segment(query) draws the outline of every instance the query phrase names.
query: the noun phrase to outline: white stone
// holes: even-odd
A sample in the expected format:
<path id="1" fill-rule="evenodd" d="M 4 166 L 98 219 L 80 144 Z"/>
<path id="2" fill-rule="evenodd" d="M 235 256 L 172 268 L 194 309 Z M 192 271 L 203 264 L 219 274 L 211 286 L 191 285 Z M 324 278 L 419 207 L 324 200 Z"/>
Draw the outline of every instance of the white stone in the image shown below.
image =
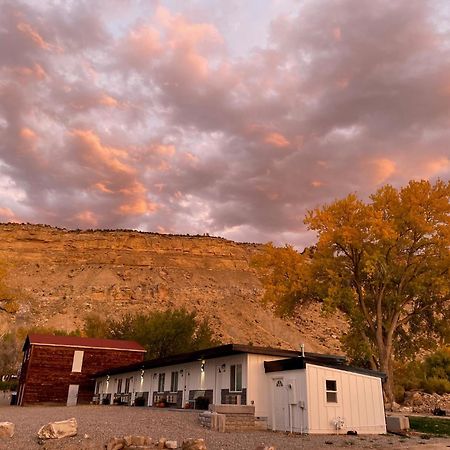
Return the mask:
<path id="1" fill-rule="evenodd" d="M 75 418 L 72 418 L 64 421 L 52 422 L 47 424 L 40 428 L 38 432 L 38 437 L 42 439 L 57 439 L 74 436 L 77 434 L 77 422 Z"/>
<path id="2" fill-rule="evenodd" d="M 0 422 L 0 438 L 7 437 L 11 437 L 13 436 L 15 431 L 15 427 L 14 423 L 10 422 Z"/>
<path id="3" fill-rule="evenodd" d="M 165 448 L 170 449 L 176 449 L 178 448 L 178 444 L 177 441 L 167 440 L 165 443 Z"/>

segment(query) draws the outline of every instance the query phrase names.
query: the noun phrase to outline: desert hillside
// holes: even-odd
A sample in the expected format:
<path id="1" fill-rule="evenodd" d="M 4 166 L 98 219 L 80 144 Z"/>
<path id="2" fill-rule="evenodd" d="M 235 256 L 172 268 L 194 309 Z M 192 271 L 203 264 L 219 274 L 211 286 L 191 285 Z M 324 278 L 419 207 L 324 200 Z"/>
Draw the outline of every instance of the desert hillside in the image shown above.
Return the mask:
<path id="1" fill-rule="evenodd" d="M 276 317 L 271 309 L 261 304 L 262 288 L 250 264 L 251 258 L 261 247 L 256 244 L 244 244 L 207 236 L 183 236 L 127 231 L 69 231 L 40 225 L 0 224 L 0 261 L 7 262 L 8 272 L 6 280 L 8 287 L 17 294 L 19 307 L 16 313 L 0 312 L 0 334 L 15 326 L 39 325 L 70 330 L 81 326 L 86 315 L 93 313 L 106 317 L 119 317 L 128 312 L 135 313 L 160 309 L 184 307 L 190 311 L 195 310 L 200 318 L 208 317 L 218 338 L 224 342 L 249 343 L 297 349 L 302 341 L 309 351 L 339 352 L 338 337 L 346 325 L 339 317 L 325 318 L 321 316 L 317 304 L 301 311 L 295 320 L 284 320 Z"/>

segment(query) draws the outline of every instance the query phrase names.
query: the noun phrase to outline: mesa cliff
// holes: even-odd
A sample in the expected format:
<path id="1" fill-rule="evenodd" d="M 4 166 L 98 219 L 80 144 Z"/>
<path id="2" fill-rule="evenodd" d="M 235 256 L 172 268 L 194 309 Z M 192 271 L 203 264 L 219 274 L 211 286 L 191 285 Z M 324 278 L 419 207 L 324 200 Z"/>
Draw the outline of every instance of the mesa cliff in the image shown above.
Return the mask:
<path id="1" fill-rule="evenodd" d="M 70 231 L 47 226 L 9 223 L 0 225 L 0 261 L 7 263 L 6 285 L 16 294 L 18 308 L 13 312 L 0 311 L 0 334 L 17 326 L 41 326 L 72 330 L 82 326 L 85 317 L 90 314 L 117 318 L 127 313 L 145 313 L 153 310 L 184 307 L 190 311 L 196 311 L 199 318 L 208 318 L 217 337 L 222 341 L 298 349 L 302 342 L 308 351 L 339 352 L 339 337 L 346 325 L 340 317 L 325 318 L 320 315 L 318 305 L 313 305 L 300 311 L 296 318 L 287 321 L 277 317 L 269 306 L 262 304 L 263 289 L 249 261 L 262 247 L 257 244 L 237 243 L 221 238 L 202 236 L 167 235 L 121 230 Z"/>

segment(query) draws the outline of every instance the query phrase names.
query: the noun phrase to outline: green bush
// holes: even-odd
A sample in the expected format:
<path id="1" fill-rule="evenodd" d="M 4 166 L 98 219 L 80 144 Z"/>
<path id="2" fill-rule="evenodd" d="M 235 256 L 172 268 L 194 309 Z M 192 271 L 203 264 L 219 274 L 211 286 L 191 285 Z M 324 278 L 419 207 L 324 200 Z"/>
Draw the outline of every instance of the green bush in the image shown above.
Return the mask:
<path id="1" fill-rule="evenodd" d="M 431 377 L 426 380 L 422 382 L 422 387 L 426 393 L 436 393 L 441 395 L 445 393 L 450 393 L 450 380 L 446 379 L 434 377 Z"/>
<path id="2" fill-rule="evenodd" d="M 18 384 L 18 380 L 16 379 L 17 380 L 5 381 L 0 381 L 0 391 L 13 391 L 17 390 Z"/>
<path id="3" fill-rule="evenodd" d="M 423 361 L 412 361 L 406 364 L 398 365 L 395 369 L 395 377 L 396 381 L 395 392 L 396 400 L 401 402 L 403 400 L 404 392 L 410 390 L 421 389 L 428 393 L 437 393 L 441 395 L 450 392 L 450 347 L 446 346 L 439 349 L 425 358 Z"/>

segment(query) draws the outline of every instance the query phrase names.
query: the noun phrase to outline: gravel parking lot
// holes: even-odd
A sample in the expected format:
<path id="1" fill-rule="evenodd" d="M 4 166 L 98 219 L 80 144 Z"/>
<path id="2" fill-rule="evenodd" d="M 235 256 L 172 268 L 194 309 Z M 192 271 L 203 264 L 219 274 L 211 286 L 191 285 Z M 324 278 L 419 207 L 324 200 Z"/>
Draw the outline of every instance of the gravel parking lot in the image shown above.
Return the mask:
<path id="1" fill-rule="evenodd" d="M 165 409 L 158 409 L 118 406 L 45 407 L 41 406 L 23 407 L 1 405 L 0 410 L 0 421 L 10 421 L 16 424 L 16 432 L 13 438 L 0 440 L 0 450 L 16 449 L 20 450 L 45 449 L 87 449 L 98 450 L 110 437 L 128 435 L 146 435 L 156 439 L 163 437 L 176 440 L 180 443 L 186 438 L 205 438 L 208 450 L 254 450 L 259 444 L 274 445 L 277 450 L 304 449 L 319 450 L 339 447 L 389 449 L 444 449 L 450 446 L 450 440 L 436 438 L 425 440 L 415 437 L 406 439 L 396 436 L 312 436 L 290 435 L 278 432 L 260 431 L 241 433 L 219 433 L 200 427 L 196 411 L 176 411 Z M 39 444 L 36 435 L 39 428 L 51 421 L 64 420 L 75 416 L 78 423 L 78 436 Z"/>

